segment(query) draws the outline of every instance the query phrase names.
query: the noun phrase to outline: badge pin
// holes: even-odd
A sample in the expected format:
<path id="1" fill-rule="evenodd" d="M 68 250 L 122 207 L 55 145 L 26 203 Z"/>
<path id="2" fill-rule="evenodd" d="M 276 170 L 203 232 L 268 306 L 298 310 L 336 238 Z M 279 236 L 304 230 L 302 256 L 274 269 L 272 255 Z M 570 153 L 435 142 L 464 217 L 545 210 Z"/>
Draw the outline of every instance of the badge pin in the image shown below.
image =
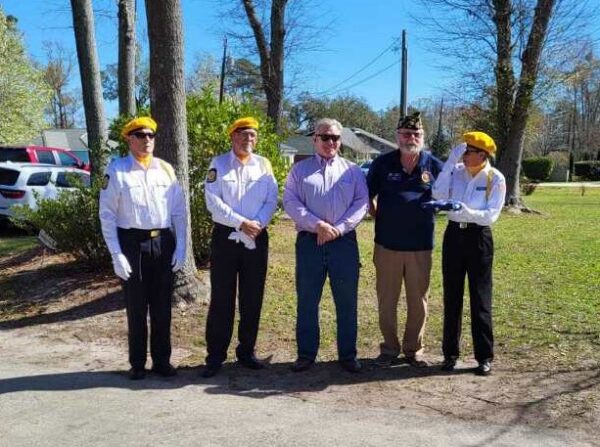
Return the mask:
<path id="1" fill-rule="evenodd" d="M 431 173 L 430 173 L 427 171 L 423 171 L 421 175 L 421 178 L 424 183 L 430 183 L 432 178 Z"/>

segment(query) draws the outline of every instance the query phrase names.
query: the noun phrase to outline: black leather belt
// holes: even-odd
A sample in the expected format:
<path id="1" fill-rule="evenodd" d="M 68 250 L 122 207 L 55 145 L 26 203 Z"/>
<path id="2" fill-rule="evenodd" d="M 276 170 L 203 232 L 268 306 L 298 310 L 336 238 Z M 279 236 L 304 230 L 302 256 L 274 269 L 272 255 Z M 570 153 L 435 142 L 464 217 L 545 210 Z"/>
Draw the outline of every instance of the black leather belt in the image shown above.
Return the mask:
<path id="1" fill-rule="evenodd" d="M 158 237 L 166 232 L 170 232 L 170 228 L 154 229 L 137 229 L 133 228 L 129 229 L 118 228 L 119 231 L 141 239 L 152 239 Z"/>
<path id="2" fill-rule="evenodd" d="M 448 223 L 449 226 L 454 228 L 463 229 L 479 229 L 490 228 L 487 226 L 483 226 L 473 223 L 461 222 L 457 222 L 449 220 Z"/>

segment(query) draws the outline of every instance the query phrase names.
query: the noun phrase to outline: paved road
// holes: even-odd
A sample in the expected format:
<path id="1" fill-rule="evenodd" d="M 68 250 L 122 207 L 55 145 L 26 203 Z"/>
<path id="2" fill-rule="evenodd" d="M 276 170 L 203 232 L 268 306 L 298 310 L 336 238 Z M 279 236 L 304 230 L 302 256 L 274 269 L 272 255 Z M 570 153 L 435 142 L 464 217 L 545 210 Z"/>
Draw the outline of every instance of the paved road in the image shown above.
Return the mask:
<path id="1" fill-rule="evenodd" d="M 149 378 L 140 382 L 130 382 L 123 373 L 110 368 L 124 368 L 121 351 L 111 346 L 91 345 L 69 341 L 48 343 L 49 334 L 35 334 L 28 330 L 0 330 L 0 446 L 195 446 L 312 446 L 316 445 L 347 446 L 545 446 L 592 446 L 592 441 L 575 432 L 532 428 L 520 425 L 504 426 L 461 421 L 452 418 L 399 409 L 394 411 L 360 407 L 358 395 L 355 405 L 330 404 L 312 401 L 301 393 L 282 395 L 264 389 L 237 389 L 230 384 L 226 374 L 200 382 L 196 369 L 184 370 L 174 379 Z"/>

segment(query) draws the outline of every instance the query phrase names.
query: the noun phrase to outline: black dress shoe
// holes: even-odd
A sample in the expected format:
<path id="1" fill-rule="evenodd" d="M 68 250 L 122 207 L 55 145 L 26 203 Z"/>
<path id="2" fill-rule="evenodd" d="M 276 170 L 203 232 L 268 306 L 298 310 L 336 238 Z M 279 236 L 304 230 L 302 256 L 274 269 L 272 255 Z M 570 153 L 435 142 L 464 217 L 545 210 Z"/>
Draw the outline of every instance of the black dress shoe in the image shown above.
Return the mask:
<path id="1" fill-rule="evenodd" d="M 475 370 L 475 374 L 481 376 L 487 376 L 491 374 L 491 362 L 487 361 L 483 361 L 485 362 L 480 362 L 478 366 Z"/>
<path id="2" fill-rule="evenodd" d="M 347 371 L 353 373 L 357 373 L 361 372 L 362 368 L 362 366 L 360 362 L 356 359 L 350 359 L 352 360 L 347 360 L 341 361 L 339 362 L 342 368 Z"/>
<path id="3" fill-rule="evenodd" d="M 294 372 L 301 372 L 306 371 L 311 368 L 314 363 L 314 361 L 310 359 L 304 358 L 299 358 L 292 364 L 291 369 Z"/>
<path id="4" fill-rule="evenodd" d="M 222 364 L 207 364 L 201 374 L 203 378 L 209 378 L 214 376 L 218 373 L 221 368 Z"/>
<path id="5" fill-rule="evenodd" d="M 259 370 L 265 368 L 265 365 L 253 355 L 251 355 L 252 356 L 238 358 L 238 363 L 247 368 L 255 370 Z"/>
<path id="6" fill-rule="evenodd" d="M 441 368 L 442 371 L 450 372 L 454 370 L 455 367 L 457 362 L 455 358 L 451 357 L 446 357 L 443 362 Z"/>
<path id="7" fill-rule="evenodd" d="M 128 375 L 130 380 L 140 380 L 145 378 L 146 374 L 146 372 L 144 368 L 131 368 L 129 371 Z"/>
<path id="8" fill-rule="evenodd" d="M 177 375 L 177 371 L 170 363 L 163 365 L 159 365 L 153 366 L 151 371 L 163 377 L 171 377 Z"/>

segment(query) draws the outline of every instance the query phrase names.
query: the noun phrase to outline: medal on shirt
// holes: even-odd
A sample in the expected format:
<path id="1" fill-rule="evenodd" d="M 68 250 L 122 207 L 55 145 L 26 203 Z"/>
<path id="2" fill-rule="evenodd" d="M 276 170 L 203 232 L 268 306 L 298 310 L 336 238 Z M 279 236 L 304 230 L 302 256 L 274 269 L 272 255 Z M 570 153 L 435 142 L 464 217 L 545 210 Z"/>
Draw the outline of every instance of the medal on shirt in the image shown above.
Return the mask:
<path id="1" fill-rule="evenodd" d="M 217 175 L 217 170 L 213 168 L 211 169 L 209 169 L 209 170 L 206 177 L 206 182 L 208 183 L 212 183 L 216 181 Z"/>
<path id="2" fill-rule="evenodd" d="M 425 183 L 427 184 L 431 182 L 432 177 L 431 173 L 427 171 L 423 171 L 421 175 L 421 180 Z"/>

